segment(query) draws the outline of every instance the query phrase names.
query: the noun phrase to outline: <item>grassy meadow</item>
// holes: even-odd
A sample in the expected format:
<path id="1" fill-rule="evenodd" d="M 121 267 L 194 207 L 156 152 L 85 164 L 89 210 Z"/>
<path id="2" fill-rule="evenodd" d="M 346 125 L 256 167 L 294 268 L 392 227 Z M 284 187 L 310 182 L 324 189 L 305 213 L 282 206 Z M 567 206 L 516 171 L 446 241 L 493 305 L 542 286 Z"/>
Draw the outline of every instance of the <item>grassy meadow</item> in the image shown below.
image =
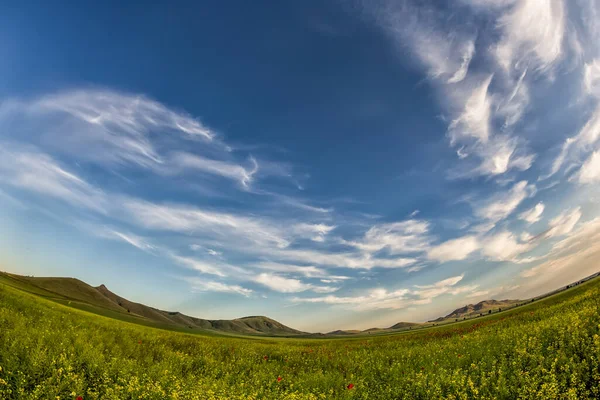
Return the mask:
<path id="1" fill-rule="evenodd" d="M 328 339 L 243 338 L 190 334 L 154 328 L 93 314 L 0 283 L 0 399 L 199 399 L 542 399 L 600 399 L 600 280 L 594 280 L 535 303 L 508 311 L 458 323 L 409 332 L 367 337 Z"/>

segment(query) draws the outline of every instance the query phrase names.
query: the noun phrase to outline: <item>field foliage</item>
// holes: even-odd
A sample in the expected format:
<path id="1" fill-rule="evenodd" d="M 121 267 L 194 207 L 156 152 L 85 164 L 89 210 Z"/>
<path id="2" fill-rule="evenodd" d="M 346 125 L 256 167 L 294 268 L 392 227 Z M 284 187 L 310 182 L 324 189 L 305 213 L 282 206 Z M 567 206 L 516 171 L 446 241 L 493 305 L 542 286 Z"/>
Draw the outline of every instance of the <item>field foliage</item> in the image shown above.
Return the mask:
<path id="1" fill-rule="evenodd" d="M 88 313 L 0 284 L 0 399 L 11 399 L 137 399 L 424 399 L 437 398 L 460 399 L 575 399 L 600 398 L 600 283 L 597 279 L 548 299 L 509 311 L 473 320 L 414 332 L 350 339 L 306 340 L 290 339 L 238 338 L 194 335 L 151 328 Z"/>

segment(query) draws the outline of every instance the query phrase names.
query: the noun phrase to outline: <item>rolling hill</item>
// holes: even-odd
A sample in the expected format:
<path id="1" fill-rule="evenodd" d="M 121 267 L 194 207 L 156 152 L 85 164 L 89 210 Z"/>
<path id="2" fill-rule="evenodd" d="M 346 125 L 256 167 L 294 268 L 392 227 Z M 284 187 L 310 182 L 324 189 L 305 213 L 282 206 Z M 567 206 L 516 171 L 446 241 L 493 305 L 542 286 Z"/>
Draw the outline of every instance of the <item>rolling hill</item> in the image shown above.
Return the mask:
<path id="1" fill-rule="evenodd" d="M 274 320 L 264 316 L 252 316 L 229 320 L 211 320 L 198 318 L 186 315 L 176 311 L 165 311 L 131 301 L 112 292 L 104 285 L 93 287 L 84 282 L 74 278 L 31 277 L 0 272 L 0 282 L 64 303 L 98 313 L 127 320 L 143 321 L 147 324 L 174 328 L 213 331 L 224 333 L 278 336 L 284 336 L 301 335 L 306 333 L 288 327 Z"/>
<path id="2" fill-rule="evenodd" d="M 417 323 L 407 322 L 399 322 L 389 328 L 391 330 L 398 330 L 405 329 L 421 325 L 422 324 Z"/>
<path id="3" fill-rule="evenodd" d="M 324 334 L 311 334 L 293 329 L 265 316 L 252 316 L 228 320 L 211 320 L 189 316 L 176 311 L 166 311 L 131 301 L 112 292 L 104 285 L 93 287 L 82 281 L 74 278 L 50 277 L 32 277 L 0 272 L 0 283 L 4 283 L 35 294 L 79 308 L 112 317 L 139 323 L 172 329 L 189 330 L 230 334 L 274 336 L 312 336 L 327 337 L 365 335 L 398 331 L 427 326 L 431 323 L 452 322 L 458 319 L 470 318 L 496 311 L 511 308 L 525 301 L 522 300 L 488 300 L 458 308 L 447 315 L 425 323 L 399 322 L 387 328 L 374 328 L 363 330 L 337 330 Z"/>
<path id="4" fill-rule="evenodd" d="M 518 304 L 523 302 L 523 300 L 490 300 L 485 300 L 475 304 L 469 304 L 457 309 L 445 316 L 429 322 L 441 322 L 447 320 L 459 319 L 472 317 L 487 313 L 490 311 L 495 311 L 516 306 Z"/>

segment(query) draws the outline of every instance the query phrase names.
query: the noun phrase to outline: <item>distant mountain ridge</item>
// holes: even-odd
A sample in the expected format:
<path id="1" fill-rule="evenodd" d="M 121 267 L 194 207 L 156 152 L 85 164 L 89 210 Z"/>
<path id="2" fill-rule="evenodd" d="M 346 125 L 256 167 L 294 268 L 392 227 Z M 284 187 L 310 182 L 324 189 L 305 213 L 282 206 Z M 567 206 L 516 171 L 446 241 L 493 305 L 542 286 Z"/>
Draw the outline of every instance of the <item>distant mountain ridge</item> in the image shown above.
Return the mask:
<path id="1" fill-rule="evenodd" d="M 7 277 L 21 286 L 30 285 L 51 294 L 57 295 L 66 300 L 81 302 L 96 307 L 125 315 L 138 317 L 159 324 L 182 328 L 215 331 L 226 333 L 261 335 L 302 335 L 307 333 L 293 329 L 265 316 L 252 316 L 228 320 L 211 320 L 192 317 L 176 311 L 165 311 L 131 301 L 112 292 L 103 284 L 97 287 L 91 286 L 84 282 L 74 278 L 30 277 L 4 273 L 0 272 L 0 277 Z"/>
<path id="2" fill-rule="evenodd" d="M 10 274 L 0 272 L 0 277 L 8 277 L 22 284 L 26 284 L 59 296 L 66 300 L 80 302 L 123 315 L 139 318 L 160 325 L 166 325 L 183 329 L 210 331 L 233 334 L 279 336 L 347 336 L 364 335 L 406 330 L 427 326 L 431 323 L 448 322 L 458 319 L 469 318 L 500 309 L 511 308 L 524 300 L 485 300 L 475 304 L 468 304 L 453 311 L 447 315 L 425 323 L 399 322 L 387 328 L 372 328 L 364 330 L 337 330 L 323 334 L 311 334 L 291 328 L 265 316 L 251 316 L 229 320 L 212 320 L 199 318 L 186 315 L 177 311 L 166 311 L 131 301 L 112 292 L 104 284 L 94 287 L 80 280 L 73 278 L 51 277 L 33 277 Z"/>
<path id="3" fill-rule="evenodd" d="M 382 333 L 383 334 L 406 330 L 425 328 L 442 323 L 449 323 L 459 319 L 472 318 L 491 312 L 504 311 L 531 301 L 539 300 L 600 276 L 599 272 L 534 298 L 523 300 L 486 300 L 458 308 L 445 316 L 423 323 L 399 322 L 388 328 L 372 328 L 364 330 L 337 330 L 327 333 L 307 333 L 293 329 L 265 316 L 252 316 L 228 320 L 209 320 L 188 316 L 176 311 L 165 311 L 130 301 L 113 293 L 104 285 L 93 287 L 75 278 L 38 277 L 24 276 L 0 271 L 0 284 L 5 284 L 50 299 L 71 305 L 72 300 L 75 307 L 90 311 L 84 307 L 78 306 L 83 304 L 93 306 L 92 312 L 133 322 L 146 324 L 150 322 L 157 327 L 171 326 L 181 329 L 196 329 L 210 332 L 281 336 L 323 337 L 365 335 Z"/>
<path id="4" fill-rule="evenodd" d="M 399 322 L 388 328 L 371 328 L 363 330 L 337 330 L 329 332 L 325 335 L 329 336 L 333 336 L 356 335 L 361 334 L 380 333 L 410 329 L 413 327 L 417 327 L 423 325 L 419 323 L 403 322 Z"/>

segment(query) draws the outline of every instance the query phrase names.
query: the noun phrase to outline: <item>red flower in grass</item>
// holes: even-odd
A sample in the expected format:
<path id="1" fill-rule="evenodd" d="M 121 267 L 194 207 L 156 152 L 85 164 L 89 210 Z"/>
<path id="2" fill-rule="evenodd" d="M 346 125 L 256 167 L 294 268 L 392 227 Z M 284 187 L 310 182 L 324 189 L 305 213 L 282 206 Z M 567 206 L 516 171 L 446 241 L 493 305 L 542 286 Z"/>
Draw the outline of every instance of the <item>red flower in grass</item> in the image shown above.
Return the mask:
<path id="1" fill-rule="evenodd" d="M 142 341 L 140 340 L 139 339 L 138 344 L 142 344 Z"/>
<path id="2" fill-rule="evenodd" d="M 282 379 L 282 377 L 280 376 L 277 377 L 277 382 L 280 382 Z"/>
<path id="3" fill-rule="evenodd" d="M 81 396 L 79 396 L 75 399 L 78 400 L 83 400 L 83 397 Z"/>
<path id="4" fill-rule="evenodd" d="M 354 388 L 354 384 L 350 383 L 347 387 L 348 390 L 352 390 Z"/>
<path id="5" fill-rule="evenodd" d="M 265 361 L 268 360 L 268 356 L 266 354 L 263 358 Z"/>

